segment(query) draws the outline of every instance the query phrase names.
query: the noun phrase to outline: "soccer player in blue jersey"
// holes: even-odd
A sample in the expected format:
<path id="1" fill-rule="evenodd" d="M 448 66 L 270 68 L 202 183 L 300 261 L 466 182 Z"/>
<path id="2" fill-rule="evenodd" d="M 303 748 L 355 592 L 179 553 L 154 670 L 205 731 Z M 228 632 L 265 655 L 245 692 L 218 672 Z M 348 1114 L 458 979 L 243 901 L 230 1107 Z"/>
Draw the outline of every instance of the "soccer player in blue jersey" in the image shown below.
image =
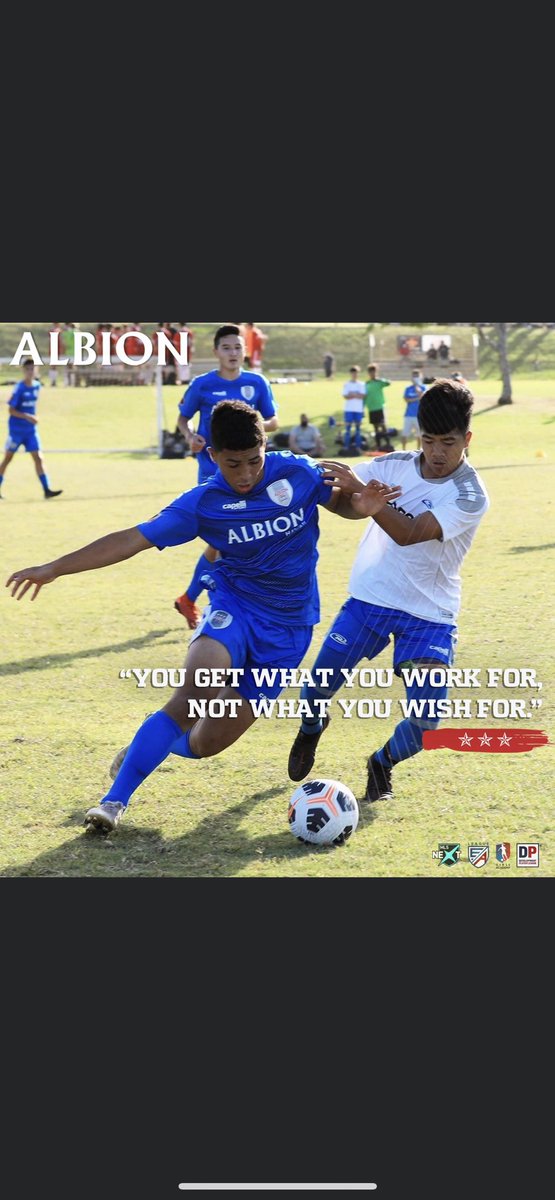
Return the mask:
<path id="1" fill-rule="evenodd" d="M 372 481 L 351 499 L 325 483 L 323 470 L 313 460 L 286 452 L 266 455 L 266 436 L 261 415 L 242 401 L 222 401 L 213 412 L 211 424 L 211 454 L 216 473 L 208 482 L 184 494 L 155 518 L 135 528 L 117 532 L 49 564 L 16 572 L 7 580 L 13 596 L 20 599 L 34 586 L 33 601 L 43 586 L 60 577 L 113 565 L 154 547 L 163 550 L 202 537 L 221 554 L 213 570 L 214 586 L 202 623 L 191 642 L 186 663 L 186 681 L 162 710 L 147 719 L 136 735 L 104 800 L 87 813 L 86 825 L 109 833 L 119 822 L 137 788 L 171 753 L 192 760 L 215 756 L 235 743 L 257 720 L 249 700 L 278 697 L 281 683 L 259 687 L 252 671 L 266 667 L 296 670 L 309 648 L 313 627 L 320 617 L 317 580 L 318 504 L 350 519 L 375 513 L 400 495 L 399 487 Z M 190 715 L 191 700 L 234 700 L 236 711 L 212 716 Z M 204 686 L 197 671 L 220 671 L 227 680 L 231 668 L 243 673 L 231 679 L 235 686 Z"/>
<path id="2" fill-rule="evenodd" d="M 439 725 L 429 701 L 447 698 L 447 690 L 429 685 L 430 668 L 452 666 L 457 638 L 457 622 L 461 599 L 460 567 L 490 503 L 482 480 L 466 460 L 466 450 L 471 440 L 470 423 L 474 397 L 464 384 L 440 378 L 420 398 L 418 417 L 423 452 L 393 453 L 357 468 L 357 475 L 346 465 L 323 462 L 333 481 L 346 494 L 358 492 L 373 479 L 401 486 L 401 505 L 393 502 L 375 515 L 363 537 L 350 577 L 350 596 L 327 635 L 313 669 L 313 678 L 323 678 L 316 673 L 327 669 L 330 688 L 305 688 L 300 697 L 313 703 L 312 716 L 304 720 L 289 756 L 289 777 L 298 783 L 311 772 L 319 740 L 329 723 L 329 715 L 322 722 L 313 701 L 330 700 L 345 682 L 344 670 L 354 670 L 362 659 L 373 660 L 394 638 L 394 670 L 399 677 L 405 667 L 422 667 L 422 682 L 407 685 L 407 699 L 421 702 L 420 717 L 412 716 L 398 724 L 389 742 L 368 759 L 367 802 L 392 798 L 392 768 L 423 750 L 423 733 Z"/>
<path id="3" fill-rule="evenodd" d="M 38 421 L 36 414 L 37 404 L 41 387 L 40 381 L 35 378 L 35 367 L 32 359 L 26 359 L 23 364 L 24 377 L 17 387 L 8 403 L 9 407 L 8 437 L 5 448 L 6 452 L 0 467 L 0 490 L 7 468 L 22 445 L 27 453 L 31 454 L 46 499 L 55 498 L 63 493 L 51 489 L 41 452 L 40 438 L 37 431 Z"/>
<path id="4" fill-rule="evenodd" d="M 266 433 L 272 433 L 278 429 L 277 410 L 269 382 L 260 374 L 243 370 L 245 355 L 245 342 L 237 324 L 226 324 L 217 330 L 214 340 L 214 351 L 219 363 L 219 368 L 196 378 L 188 389 L 180 405 L 179 428 L 188 440 L 192 451 L 197 456 L 199 469 L 198 484 L 206 482 L 216 471 L 208 450 L 211 416 L 215 407 L 224 399 L 243 401 L 261 413 Z M 212 566 L 218 557 L 214 547 L 207 547 L 197 563 L 192 580 L 183 594 L 175 602 L 174 607 L 187 621 L 191 629 L 197 628 L 200 621 L 200 613 L 196 602 L 202 591 L 212 585 Z M 198 413 L 198 431 L 194 432 L 191 422 Z"/>

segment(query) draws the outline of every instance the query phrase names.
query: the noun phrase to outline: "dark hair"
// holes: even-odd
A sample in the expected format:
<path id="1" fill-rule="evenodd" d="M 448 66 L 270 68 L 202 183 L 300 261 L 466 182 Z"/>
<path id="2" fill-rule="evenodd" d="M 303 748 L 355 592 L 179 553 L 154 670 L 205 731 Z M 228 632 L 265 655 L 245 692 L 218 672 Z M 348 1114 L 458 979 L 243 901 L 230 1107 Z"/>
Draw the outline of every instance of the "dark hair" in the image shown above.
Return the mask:
<path id="1" fill-rule="evenodd" d="M 360 372 L 360 368 L 358 365 L 354 365 L 350 367 L 350 372 Z"/>
<path id="2" fill-rule="evenodd" d="M 470 427 L 474 398 L 467 386 L 451 379 L 441 378 L 435 380 L 433 384 L 424 394 L 419 404 L 418 422 L 423 432 L 432 435 L 440 436 L 456 431 L 463 435 L 467 434 Z"/>
<path id="3" fill-rule="evenodd" d="M 213 409 L 211 421 L 211 448 L 218 453 L 224 450 L 240 451 L 252 449 L 265 444 L 266 438 L 263 422 L 260 413 L 241 401 L 222 401 Z"/>
<path id="4" fill-rule="evenodd" d="M 218 329 L 215 335 L 214 342 L 214 348 L 217 349 L 221 340 L 227 337 L 236 336 L 240 336 L 240 327 L 236 324 L 225 324 Z"/>
<path id="5" fill-rule="evenodd" d="M 23 366 L 26 367 L 31 366 L 35 366 L 34 360 L 32 358 L 28 358 L 23 361 Z"/>
<path id="6" fill-rule="evenodd" d="M 373 363 L 369 363 L 368 366 L 368 371 L 376 371 L 377 369 L 377 364 Z"/>

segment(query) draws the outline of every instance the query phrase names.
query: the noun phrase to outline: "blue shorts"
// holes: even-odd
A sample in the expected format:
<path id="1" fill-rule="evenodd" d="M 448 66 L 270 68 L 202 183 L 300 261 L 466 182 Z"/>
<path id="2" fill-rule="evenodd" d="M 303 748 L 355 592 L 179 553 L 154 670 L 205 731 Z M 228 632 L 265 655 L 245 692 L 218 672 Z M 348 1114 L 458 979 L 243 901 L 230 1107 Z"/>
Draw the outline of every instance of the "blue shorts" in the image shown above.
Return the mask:
<path id="1" fill-rule="evenodd" d="M 36 426 L 27 423 L 27 429 L 13 432 L 10 427 L 5 448 L 7 452 L 16 453 L 22 445 L 27 453 L 40 452 L 41 446 L 39 437 Z"/>
<path id="2" fill-rule="evenodd" d="M 229 650 L 232 667 L 244 670 L 238 690 L 245 699 L 276 699 L 283 690 L 278 674 L 274 683 L 269 682 L 257 683 L 253 676 L 253 669 L 297 669 L 306 655 L 312 640 L 313 626 L 286 627 L 274 621 L 266 620 L 238 605 L 230 603 L 229 596 L 211 595 L 211 603 L 205 611 L 200 625 L 193 635 L 190 644 L 204 636 L 221 643 Z"/>
<path id="3" fill-rule="evenodd" d="M 325 638 L 322 649 L 333 649 L 342 655 L 342 667 L 352 670 L 361 659 L 373 659 L 387 647 L 393 635 L 395 645 L 394 654 L 394 670 L 398 676 L 404 664 L 426 660 L 436 660 L 446 666 L 453 664 L 457 640 L 457 629 L 455 625 L 440 624 L 426 621 L 399 610 L 384 608 L 351 598 L 345 604 Z"/>
<path id="4" fill-rule="evenodd" d="M 362 423 L 363 419 L 364 413 L 358 412 L 351 412 L 347 411 L 344 415 L 344 421 L 350 424 L 354 422 L 358 424 Z"/>

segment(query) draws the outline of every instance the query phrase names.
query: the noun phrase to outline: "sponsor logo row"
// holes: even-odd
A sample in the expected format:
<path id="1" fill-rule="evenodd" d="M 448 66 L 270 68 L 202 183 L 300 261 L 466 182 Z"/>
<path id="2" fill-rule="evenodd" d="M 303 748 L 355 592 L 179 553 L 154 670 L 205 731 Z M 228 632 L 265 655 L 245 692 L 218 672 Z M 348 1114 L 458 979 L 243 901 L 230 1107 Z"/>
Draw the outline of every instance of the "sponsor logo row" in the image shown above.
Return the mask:
<path id="1" fill-rule="evenodd" d="M 462 861 L 467 861 L 478 869 L 485 867 L 490 859 L 490 849 L 489 844 L 477 844 L 468 846 L 468 858 L 463 858 L 461 843 L 439 843 L 438 848 L 432 852 L 432 858 L 438 862 L 440 866 L 451 867 Z M 517 868 L 538 868 L 540 856 L 540 843 L 517 843 L 515 859 Z M 508 869 L 511 865 L 511 844 L 507 842 L 496 844 L 495 853 L 496 864 L 497 869 Z"/>

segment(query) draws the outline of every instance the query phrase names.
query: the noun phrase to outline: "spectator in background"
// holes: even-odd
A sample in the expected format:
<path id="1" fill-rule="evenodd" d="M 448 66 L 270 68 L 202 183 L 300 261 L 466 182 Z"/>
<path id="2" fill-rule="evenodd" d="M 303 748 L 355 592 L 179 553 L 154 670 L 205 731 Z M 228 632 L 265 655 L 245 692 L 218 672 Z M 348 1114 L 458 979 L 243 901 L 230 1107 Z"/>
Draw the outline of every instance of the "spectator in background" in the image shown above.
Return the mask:
<path id="1" fill-rule="evenodd" d="M 135 322 L 128 329 L 129 336 L 126 344 L 127 348 L 127 353 L 130 358 L 141 358 L 144 354 L 145 348 L 141 340 L 136 335 L 141 333 L 141 323 Z"/>
<path id="2" fill-rule="evenodd" d="M 445 363 L 449 361 L 450 355 L 450 349 L 443 339 L 441 340 L 438 351 L 438 356 L 441 362 Z"/>
<path id="3" fill-rule="evenodd" d="M 328 351 L 325 355 L 323 360 L 324 366 L 324 373 L 326 379 L 330 379 L 333 377 L 335 369 L 335 359 L 334 354 Z"/>
<path id="4" fill-rule="evenodd" d="M 418 370 L 413 370 L 412 375 L 412 384 L 405 389 L 404 396 L 406 407 L 402 437 L 402 450 L 406 449 L 408 439 L 414 434 L 417 439 L 417 450 L 421 450 L 421 433 L 418 421 L 418 415 L 421 397 L 426 390 Z"/>
<path id="5" fill-rule="evenodd" d="M 126 327 L 128 335 L 126 343 L 126 349 L 128 357 L 137 360 L 137 374 L 136 379 L 138 384 L 143 384 L 145 381 L 145 374 L 144 365 L 140 365 L 138 360 L 142 359 L 145 353 L 145 347 L 138 335 L 142 333 L 141 323 L 135 322 Z"/>
<path id="6" fill-rule="evenodd" d="M 111 360 L 115 363 L 119 363 L 116 350 L 118 341 L 122 334 L 122 329 L 121 325 L 112 325 L 110 333 L 110 344 Z"/>
<path id="7" fill-rule="evenodd" d="M 58 335 L 58 357 L 60 358 L 64 355 L 65 345 L 62 328 L 60 322 L 55 322 L 50 331 L 50 336 L 54 335 Z M 50 365 L 49 372 L 50 387 L 56 387 L 58 374 L 57 367 Z M 49 354 L 51 344 L 49 341 Z"/>
<path id="8" fill-rule="evenodd" d="M 191 380 L 191 366 L 194 355 L 194 344 L 195 340 L 194 335 L 187 322 L 179 322 L 179 333 L 187 335 L 187 350 L 188 366 L 178 365 L 178 377 L 180 384 L 188 384 Z"/>
<path id="9" fill-rule="evenodd" d="M 265 347 L 268 339 L 261 329 L 253 323 L 244 323 L 241 328 L 245 341 L 246 356 L 245 357 L 245 369 L 262 372 L 263 356 Z"/>
<path id="10" fill-rule="evenodd" d="M 66 386 L 73 386 L 75 379 L 74 367 L 75 347 L 75 331 L 78 327 L 77 324 L 65 322 L 63 333 L 64 349 L 65 356 L 68 360 L 65 370 L 64 381 Z"/>
<path id="11" fill-rule="evenodd" d="M 364 414 L 365 392 L 365 384 L 359 379 L 360 367 L 354 365 L 350 371 L 350 379 L 343 388 L 343 396 L 345 401 L 344 420 L 345 424 L 344 443 L 345 449 L 349 450 L 351 443 L 351 431 L 354 424 L 355 432 L 354 440 L 356 449 L 360 454 L 361 446 L 361 427 Z"/>
<path id="12" fill-rule="evenodd" d="M 427 358 L 431 361 L 436 361 L 438 357 L 438 351 L 435 343 L 431 343 L 427 353 Z"/>
<path id="13" fill-rule="evenodd" d="M 368 366 L 368 378 L 365 389 L 365 405 L 368 411 L 369 421 L 374 426 L 377 448 L 381 449 L 382 445 L 388 445 L 388 439 L 385 412 L 384 390 L 390 386 L 390 381 L 377 377 L 377 364 L 371 362 Z"/>
<path id="14" fill-rule="evenodd" d="M 263 368 L 263 358 L 268 338 L 259 327 L 255 326 L 254 329 L 253 352 L 252 367 L 253 371 L 261 373 Z"/>
<path id="15" fill-rule="evenodd" d="M 295 455 L 308 455 L 312 457 L 325 457 L 327 452 L 318 428 L 310 422 L 307 414 L 301 414 L 299 425 L 291 430 L 289 437 L 289 448 Z"/>

